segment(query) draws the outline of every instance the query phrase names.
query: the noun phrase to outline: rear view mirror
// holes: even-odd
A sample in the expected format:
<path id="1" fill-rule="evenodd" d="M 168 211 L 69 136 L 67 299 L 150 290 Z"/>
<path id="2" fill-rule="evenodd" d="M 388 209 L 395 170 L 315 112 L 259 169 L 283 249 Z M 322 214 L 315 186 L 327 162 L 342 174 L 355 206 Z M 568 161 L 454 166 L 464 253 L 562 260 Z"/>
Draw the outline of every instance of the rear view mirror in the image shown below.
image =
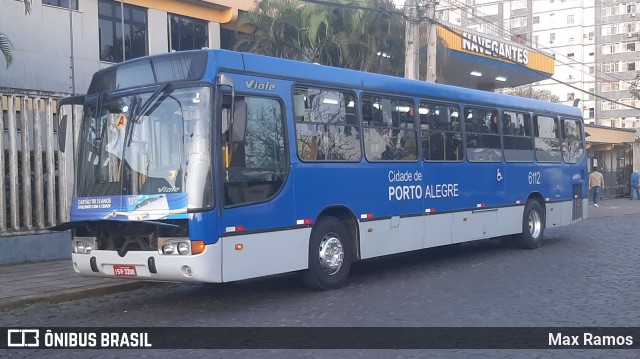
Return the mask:
<path id="1" fill-rule="evenodd" d="M 58 128 L 58 136 L 57 134 L 58 140 L 59 149 L 61 152 L 65 152 L 66 147 L 67 127 L 67 123 L 68 123 L 67 119 L 68 115 L 63 115 L 60 121 Z"/>
<path id="2" fill-rule="evenodd" d="M 234 107 L 233 118 L 232 135 L 231 142 L 242 142 L 245 140 L 247 117 L 247 103 L 244 101 L 237 101 Z"/>

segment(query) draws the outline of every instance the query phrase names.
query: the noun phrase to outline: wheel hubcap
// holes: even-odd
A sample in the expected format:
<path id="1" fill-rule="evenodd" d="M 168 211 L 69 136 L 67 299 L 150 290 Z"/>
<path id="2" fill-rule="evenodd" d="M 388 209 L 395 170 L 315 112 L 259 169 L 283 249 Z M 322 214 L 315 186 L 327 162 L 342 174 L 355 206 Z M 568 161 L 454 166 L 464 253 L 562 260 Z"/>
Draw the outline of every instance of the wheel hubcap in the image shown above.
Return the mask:
<path id="1" fill-rule="evenodd" d="M 323 238 L 320 244 L 319 251 L 319 259 L 321 267 L 326 274 L 333 275 L 339 271 L 344 261 L 344 249 L 340 239 L 335 233 L 327 233 Z"/>
<path id="2" fill-rule="evenodd" d="M 540 236 L 542 226 L 541 217 L 540 213 L 534 210 L 529 213 L 529 230 L 531 237 L 536 238 Z"/>

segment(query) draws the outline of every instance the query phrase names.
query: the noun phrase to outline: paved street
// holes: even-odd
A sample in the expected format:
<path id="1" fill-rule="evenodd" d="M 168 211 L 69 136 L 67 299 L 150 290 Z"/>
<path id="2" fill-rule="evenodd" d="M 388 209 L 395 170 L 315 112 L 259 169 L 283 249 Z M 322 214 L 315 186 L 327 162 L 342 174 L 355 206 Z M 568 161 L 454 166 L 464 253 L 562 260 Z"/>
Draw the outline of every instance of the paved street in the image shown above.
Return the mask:
<path id="1" fill-rule="evenodd" d="M 636 326 L 640 326 L 640 274 L 638 262 L 640 255 L 640 214 L 611 217 L 593 218 L 573 226 L 546 230 L 543 246 L 536 251 L 505 248 L 497 241 L 482 241 L 451 248 L 441 248 L 366 261 L 355 265 L 347 286 L 340 290 L 324 292 L 309 291 L 301 286 L 294 274 L 221 285 L 168 284 L 151 286 L 131 291 L 55 304 L 40 303 L 0 313 L 1 326 L 252 326 L 497 326 Z M 597 357 L 611 355 L 628 358 L 640 356 L 638 351 L 491 351 L 403 351 L 352 351 L 293 352 L 289 351 L 251 351 L 252 356 L 317 356 L 321 353 L 354 356 L 423 356 L 427 353 L 449 356 L 488 354 L 493 357 L 506 357 L 518 354 L 565 357 Z M 79 351 L 70 353 L 56 350 L 31 353 L 39 356 L 90 357 L 101 356 L 152 355 L 152 351 Z M 217 351 L 222 356 L 246 356 L 248 351 Z M 164 351 L 165 356 L 183 356 L 186 351 Z M 211 356 L 211 351 L 187 351 L 198 356 Z M 7 353 L 22 357 L 24 350 Z"/>

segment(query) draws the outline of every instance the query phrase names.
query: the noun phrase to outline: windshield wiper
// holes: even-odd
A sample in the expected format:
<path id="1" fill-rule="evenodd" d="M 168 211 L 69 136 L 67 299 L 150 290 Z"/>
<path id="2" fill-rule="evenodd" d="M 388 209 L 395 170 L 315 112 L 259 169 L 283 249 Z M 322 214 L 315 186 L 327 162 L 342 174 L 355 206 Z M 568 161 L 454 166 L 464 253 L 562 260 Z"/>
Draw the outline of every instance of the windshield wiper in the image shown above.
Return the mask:
<path id="1" fill-rule="evenodd" d="M 144 116 L 149 109 L 156 101 L 159 97 L 161 93 L 165 92 L 170 83 L 164 82 L 159 88 L 155 90 L 149 98 L 142 104 L 135 102 L 136 96 L 133 100 L 130 119 L 125 131 L 126 146 L 129 147 L 131 144 L 133 136 L 133 125 L 135 125 L 142 116 Z"/>

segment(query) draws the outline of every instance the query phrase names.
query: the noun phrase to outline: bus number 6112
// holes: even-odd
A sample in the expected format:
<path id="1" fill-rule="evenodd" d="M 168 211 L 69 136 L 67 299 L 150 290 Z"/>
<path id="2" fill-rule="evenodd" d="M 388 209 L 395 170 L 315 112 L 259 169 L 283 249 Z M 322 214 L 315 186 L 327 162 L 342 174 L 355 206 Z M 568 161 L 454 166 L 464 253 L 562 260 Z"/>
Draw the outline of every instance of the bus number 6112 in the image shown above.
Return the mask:
<path id="1" fill-rule="evenodd" d="M 528 175 L 528 180 L 529 184 L 540 184 L 541 173 L 539 172 L 529 172 Z"/>

